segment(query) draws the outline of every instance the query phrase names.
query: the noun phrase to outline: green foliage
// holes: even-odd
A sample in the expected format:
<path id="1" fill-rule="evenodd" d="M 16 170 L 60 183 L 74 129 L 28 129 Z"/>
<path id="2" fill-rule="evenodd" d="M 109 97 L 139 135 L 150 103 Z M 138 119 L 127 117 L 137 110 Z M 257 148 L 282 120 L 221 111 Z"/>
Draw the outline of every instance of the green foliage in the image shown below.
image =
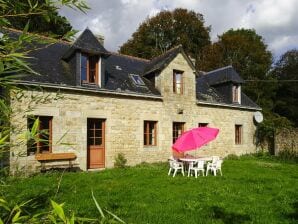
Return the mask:
<path id="1" fill-rule="evenodd" d="M 72 27 L 65 17 L 63 17 L 58 14 L 59 4 L 67 5 L 83 11 L 89 8 L 87 6 L 83 1 L 71 0 L 56 1 L 40 0 L 2 0 L 3 2 L 0 6 L 2 23 L 5 23 L 6 26 L 22 30 L 29 22 L 30 26 L 28 30 L 29 32 L 40 33 L 48 35 L 53 35 L 57 38 L 65 38 L 65 36 L 73 35 L 74 31 Z"/>
<path id="2" fill-rule="evenodd" d="M 192 56 L 194 58 L 198 58 L 202 48 L 210 43 L 210 36 L 209 38 L 210 27 L 205 27 L 204 22 L 203 15 L 189 10 L 178 8 L 172 11 L 162 11 L 155 16 L 147 19 L 143 22 L 129 40 L 120 47 L 120 53 L 122 53 L 149 59 L 161 54 L 177 45 L 181 44 L 188 55 Z"/>
<path id="3" fill-rule="evenodd" d="M 226 156 L 225 159 L 226 161 L 226 159 L 231 160 L 238 160 L 239 158 L 240 157 L 234 154 L 230 154 Z"/>
<path id="4" fill-rule="evenodd" d="M 278 115 L 269 111 L 264 110 L 263 112 L 265 118 L 263 122 L 257 125 L 257 130 L 255 134 L 256 142 L 257 147 L 261 147 L 262 152 L 263 151 L 264 151 L 266 147 L 273 156 L 274 153 L 274 141 L 275 135 L 279 128 L 280 129 L 290 129 L 292 126 L 291 122 L 286 118 Z"/>
<path id="5" fill-rule="evenodd" d="M 61 202 L 66 202 L 63 206 L 64 212 L 70 216 L 73 212 L 81 217 L 100 218 L 101 216 L 90 194 L 91 185 L 95 196 L 104 214 L 107 218 L 106 209 L 116 214 L 128 223 L 176 223 L 179 219 L 183 223 L 207 223 L 239 223 L 239 217 L 246 217 L 247 221 L 242 223 L 296 223 L 295 214 L 295 203 L 298 197 L 298 186 L 296 182 L 298 175 L 297 164 L 279 161 L 272 156 L 257 157 L 253 155 L 239 157 L 237 160 L 225 160 L 222 168 L 223 176 L 201 176 L 197 178 L 178 175 L 174 178 L 167 175 L 169 167 L 168 163 L 148 164 L 124 169 L 109 169 L 99 172 L 65 173 L 61 182 L 60 189 L 56 197 Z M 0 192 L 5 193 L 7 200 L 13 202 L 25 201 L 29 198 L 39 198 L 38 212 L 51 211 L 47 198 L 52 198 L 56 193 L 57 181 L 62 173 L 47 173 L 24 179 L 7 179 L 8 187 L 0 187 Z M 214 209 L 215 205 L 221 209 Z"/>
<path id="6" fill-rule="evenodd" d="M 49 8 L 56 10 L 63 5 L 83 11 L 88 8 L 84 2 L 85 1 L 71 0 L 43 1 L 29 0 L 24 1 L 6 0 L 0 0 L 0 9 L 2 13 L 0 16 L 0 29 L 4 36 L 1 36 L 0 53 L 0 157 L 2 158 L 12 144 L 9 141 L 9 134 L 12 132 L 17 133 L 19 130 L 10 125 L 10 119 L 12 119 L 12 111 L 9 104 L 12 97 L 9 93 L 13 90 L 18 92 L 15 99 L 20 100 L 25 96 L 17 86 L 17 81 L 26 74 L 38 74 L 31 69 L 29 64 L 26 61 L 29 53 L 37 48 L 39 43 L 49 44 L 53 43 L 56 39 L 42 39 L 40 36 L 28 34 L 28 30 L 30 29 L 28 16 L 33 15 L 46 16 Z M 18 37 L 13 38 L 7 35 L 3 26 L 11 26 L 10 19 L 13 18 L 22 20 L 26 18 L 26 22 L 23 23 L 22 31 Z M 43 95 L 44 99 L 32 98 L 30 104 L 44 103 L 53 100 L 52 98 Z M 24 141 L 22 140 L 19 142 L 14 142 L 13 145 L 20 144 Z M 28 110 L 32 109 L 32 105 L 28 105 Z"/>
<path id="7" fill-rule="evenodd" d="M 64 203 L 60 204 L 50 199 L 51 207 L 50 211 L 37 212 L 35 208 L 35 203 L 31 200 L 17 204 L 13 206 L 10 206 L 9 202 L 4 199 L 0 197 L 0 224 L 17 223 L 51 223 L 56 224 L 61 223 L 65 224 L 86 223 L 102 223 L 100 224 L 109 223 L 125 223 L 124 221 L 110 211 L 105 210 L 106 216 L 103 212 L 92 192 L 92 196 L 97 208 L 100 213 L 100 218 L 97 219 L 93 218 L 85 218 L 77 217 L 73 212 L 68 216 L 64 209 Z"/>
<path id="8" fill-rule="evenodd" d="M 274 81 L 268 74 L 272 61 L 272 54 L 267 48 L 262 37 L 255 32 L 255 30 L 247 29 L 239 29 L 235 30 L 231 29 L 218 37 L 218 41 L 209 46 L 204 49 L 202 56 L 198 62 L 200 70 L 209 71 L 223 66 L 232 65 L 242 78 L 247 81 L 243 89 L 245 93 L 263 108 L 268 108 L 270 111 L 272 107 L 272 96 L 275 92 L 276 86 L 274 85 Z M 273 81 L 273 82 L 265 82 L 259 80 L 264 80 Z"/>
<path id="9" fill-rule="evenodd" d="M 124 154 L 122 153 L 118 153 L 116 157 L 115 156 L 115 161 L 114 166 L 118 168 L 125 168 L 127 161 L 127 159 L 126 159 Z"/>
<path id="10" fill-rule="evenodd" d="M 275 101 L 273 111 L 281 116 L 287 117 L 292 123 L 293 121 L 294 126 L 298 127 L 298 72 L 297 74 L 298 68 L 298 50 L 294 49 L 286 52 L 280 58 L 274 66 L 272 71 L 272 75 L 277 79 L 277 92 L 274 101 Z"/>

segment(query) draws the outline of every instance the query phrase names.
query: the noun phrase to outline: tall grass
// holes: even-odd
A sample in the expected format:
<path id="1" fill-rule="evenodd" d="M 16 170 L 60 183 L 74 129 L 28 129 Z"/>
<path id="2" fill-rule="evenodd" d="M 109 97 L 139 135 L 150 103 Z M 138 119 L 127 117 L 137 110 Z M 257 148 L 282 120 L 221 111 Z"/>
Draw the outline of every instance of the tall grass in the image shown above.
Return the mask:
<path id="1" fill-rule="evenodd" d="M 7 186 L 0 189 L 0 193 L 13 205 L 32 198 L 36 205 L 34 212 L 41 212 L 50 210 L 50 198 L 54 199 L 58 204 L 65 203 L 63 207 L 66 214 L 74 213 L 80 217 L 100 218 L 98 210 L 92 198 L 91 189 L 94 193 L 94 196 L 98 201 L 103 211 L 110 211 L 128 223 L 257 223 L 297 223 L 298 187 L 298 173 L 297 164 L 293 163 L 281 162 L 271 157 L 259 158 L 251 155 L 241 157 L 237 159 L 228 159 L 224 161 L 222 169 L 223 176 L 211 176 L 194 178 L 178 175 L 174 178 L 167 175 L 168 167 L 167 163 L 145 164 L 134 167 L 128 167 L 124 169 L 108 169 L 101 172 L 68 173 L 64 174 L 57 194 L 57 187 L 61 174 L 56 172 L 39 175 L 24 179 L 7 179 Z"/>

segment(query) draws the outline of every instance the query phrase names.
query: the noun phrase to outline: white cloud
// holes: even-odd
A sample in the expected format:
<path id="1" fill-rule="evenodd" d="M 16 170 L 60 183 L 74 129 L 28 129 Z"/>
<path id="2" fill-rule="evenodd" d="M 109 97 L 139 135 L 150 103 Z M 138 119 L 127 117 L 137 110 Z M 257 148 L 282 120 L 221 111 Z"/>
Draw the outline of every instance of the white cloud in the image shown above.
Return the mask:
<path id="1" fill-rule="evenodd" d="M 298 47 L 298 13 L 294 12 L 298 9 L 298 0 L 292 0 L 231 0 L 148 0 L 144 1 L 132 0 L 89 0 L 87 1 L 91 8 L 86 14 L 79 13 L 69 9 L 64 8 L 60 11 L 62 15 L 67 17 L 75 29 L 82 30 L 88 26 L 93 32 L 105 35 L 105 45 L 107 49 L 115 51 L 126 41 L 131 37 L 131 35 L 146 18 L 156 15 L 159 11 L 167 9 L 171 10 L 178 7 L 186 8 L 203 14 L 205 19 L 205 25 L 212 25 L 211 36 L 212 40 L 216 40 L 217 36 L 231 28 L 251 28 L 255 29 L 257 33 L 263 36 L 267 44 L 275 55 L 279 55 L 290 48 Z"/>

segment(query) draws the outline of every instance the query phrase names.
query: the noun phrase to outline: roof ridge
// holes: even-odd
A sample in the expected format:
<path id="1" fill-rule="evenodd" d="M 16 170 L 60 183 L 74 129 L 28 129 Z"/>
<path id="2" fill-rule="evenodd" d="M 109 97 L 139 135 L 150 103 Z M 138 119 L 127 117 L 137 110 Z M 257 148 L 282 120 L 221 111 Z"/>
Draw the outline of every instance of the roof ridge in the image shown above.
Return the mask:
<path id="1" fill-rule="evenodd" d="M 180 45 L 177 45 L 171 48 L 165 52 L 157 56 L 150 59 L 150 61 L 154 60 L 155 59 L 163 56 L 168 53 L 181 47 L 182 47 L 182 44 L 178 44 Z"/>
<path id="2" fill-rule="evenodd" d="M 29 32 L 26 32 L 31 35 L 38 36 L 45 39 L 53 40 L 64 43 L 70 45 L 72 44 L 72 42 L 60 39 L 54 39 L 56 38 L 46 36 L 41 34 Z M 3 27 L 3 29 L 15 32 L 21 33 L 24 31 L 20 30 L 13 28 L 7 27 Z"/>
<path id="3" fill-rule="evenodd" d="M 205 73 L 204 75 L 208 75 L 207 74 L 219 71 L 224 70 L 228 68 L 233 68 L 233 66 L 232 65 L 228 65 L 228 66 L 223 67 L 213 70 L 210 71 Z"/>
<path id="4" fill-rule="evenodd" d="M 108 52 L 114 55 L 117 55 L 125 57 L 132 58 L 138 60 L 140 60 L 148 62 L 151 60 L 147 59 L 146 59 L 134 56 L 123 54 L 122 54 L 115 52 Z"/>

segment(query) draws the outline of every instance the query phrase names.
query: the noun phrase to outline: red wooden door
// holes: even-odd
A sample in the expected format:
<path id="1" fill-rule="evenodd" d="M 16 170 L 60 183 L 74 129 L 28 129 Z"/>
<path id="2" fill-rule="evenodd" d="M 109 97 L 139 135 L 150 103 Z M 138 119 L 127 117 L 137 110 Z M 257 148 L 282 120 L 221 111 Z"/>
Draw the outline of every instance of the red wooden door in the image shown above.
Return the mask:
<path id="1" fill-rule="evenodd" d="M 101 119 L 87 119 L 87 169 L 104 168 L 105 166 L 105 120 Z"/>

